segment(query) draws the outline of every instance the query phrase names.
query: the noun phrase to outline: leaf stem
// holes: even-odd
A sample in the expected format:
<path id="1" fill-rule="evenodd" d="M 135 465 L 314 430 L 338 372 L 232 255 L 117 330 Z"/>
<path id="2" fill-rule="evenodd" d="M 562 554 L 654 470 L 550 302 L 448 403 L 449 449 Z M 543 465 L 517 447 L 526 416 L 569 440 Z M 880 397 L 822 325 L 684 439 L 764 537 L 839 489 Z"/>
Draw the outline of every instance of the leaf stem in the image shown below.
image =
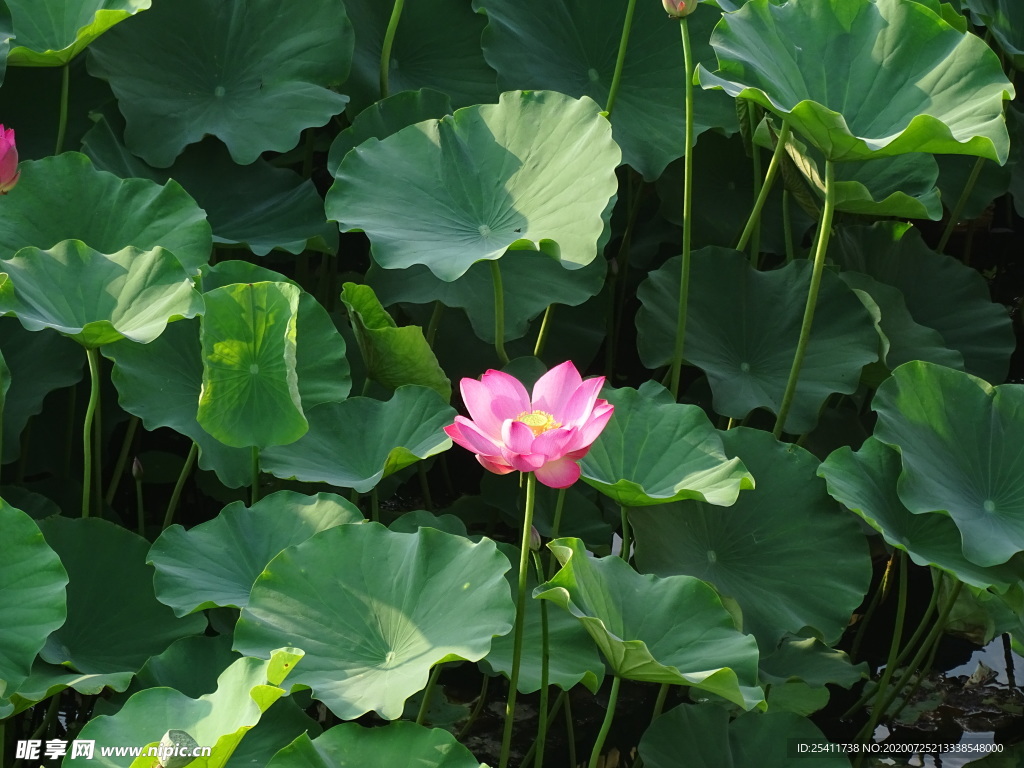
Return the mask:
<path id="1" fill-rule="evenodd" d="M 59 118 L 57 136 L 54 155 L 58 155 L 62 153 L 66 132 L 68 113 L 69 83 L 69 64 L 65 64 L 62 68 L 62 74 L 60 98 L 59 111 Z"/>
<path id="2" fill-rule="evenodd" d="M 163 522 L 161 530 L 168 528 L 171 524 L 185 483 L 197 456 L 199 447 L 197 443 L 193 442 L 177 481 L 168 505 Z"/>
<path id="3" fill-rule="evenodd" d="M 120 452 L 114 468 L 112 477 L 105 496 L 105 501 L 107 505 L 112 505 L 113 500 L 123 475 L 124 469 L 127 463 L 127 458 L 133 443 L 134 438 L 139 422 L 139 418 L 133 415 L 130 419 L 128 423 Z"/>
<path id="4" fill-rule="evenodd" d="M 251 447 L 251 501 L 250 506 L 254 505 L 260 500 L 259 483 L 259 447 L 255 445 Z"/>
<path id="5" fill-rule="evenodd" d="M 736 247 L 736 251 L 743 251 L 749 242 L 764 206 L 780 167 L 786 144 L 791 130 L 788 121 L 783 120 L 776 146 L 771 159 L 763 184 L 755 201 L 753 208 Z"/>
<path id="6" fill-rule="evenodd" d="M 628 519 L 628 508 L 624 505 L 620 505 L 620 513 L 622 536 L 622 548 L 620 554 L 621 558 L 628 563 L 630 558 L 630 552 L 632 544 L 630 527 Z"/>
<path id="7" fill-rule="evenodd" d="M 498 260 L 490 260 L 494 294 L 495 316 L 495 349 L 500 362 L 504 365 L 508 363 L 509 359 L 504 346 L 504 329 L 505 325 L 504 298 L 502 278 Z"/>
<path id="8" fill-rule="evenodd" d="M 536 479 L 534 473 L 526 473 L 526 495 L 519 565 L 517 577 L 517 595 L 512 667 L 509 679 L 509 690 L 506 705 L 505 719 L 499 763 L 499 768 L 507 768 L 509 759 L 514 719 L 514 715 L 523 644 L 526 614 L 527 580 L 530 549 L 530 541 L 536 493 Z"/>
<path id="9" fill-rule="evenodd" d="M 685 133 L 684 182 L 682 219 L 683 228 L 682 243 L 682 259 L 677 323 L 674 348 L 670 371 L 670 390 L 674 398 L 678 399 L 686 327 L 688 304 L 689 279 L 691 260 L 692 207 L 693 145 L 693 82 L 694 70 L 692 50 L 688 29 L 688 17 L 681 17 L 680 26 L 686 75 L 685 88 Z"/>
<path id="10" fill-rule="evenodd" d="M 978 157 L 960 195 L 951 211 L 949 220 L 935 248 L 936 252 L 943 252 L 961 216 L 986 160 L 982 157 Z"/>
<path id="11" fill-rule="evenodd" d="M 535 743 L 536 749 L 534 768 L 543 768 L 543 764 L 548 724 L 549 684 L 549 669 L 550 659 L 548 625 L 548 601 L 540 600 L 541 618 L 542 657 L 541 662 L 541 684 L 538 709 L 538 731 Z M 532 552 L 533 563 L 538 583 L 543 581 L 543 570 L 540 555 L 536 552 Z"/>
<path id="12" fill-rule="evenodd" d="M 98 352 L 96 348 L 86 348 L 87 357 L 90 375 L 90 394 L 86 411 L 83 432 L 83 482 L 82 505 L 82 518 L 89 518 L 91 503 L 92 464 L 93 460 L 92 449 L 92 427 L 99 398 L 100 386 Z"/>
<path id="13" fill-rule="evenodd" d="M 137 514 L 137 523 L 139 535 L 145 537 L 145 515 L 142 482 L 141 478 L 134 478 L 136 496 Z"/>
<path id="14" fill-rule="evenodd" d="M 555 304 L 549 304 L 545 310 L 533 351 L 533 356 L 539 358 L 543 352 L 550 328 L 550 322 L 553 312 Z"/>
<path id="15" fill-rule="evenodd" d="M 445 307 L 441 301 L 436 300 L 427 327 L 425 337 L 427 343 L 430 348 L 433 348 L 436 335 Z"/>
<path id="16" fill-rule="evenodd" d="M 395 35 L 404 4 L 404 0 L 395 0 L 382 45 L 380 67 L 380 88 L 381 98 L 387 98 L 389 94 L 389 68 L 392 48 Z"/>
<path id="17" fill-rule="evenodd" d="M 808 345 L 830 237 L 836 197 L 834 163 L 830 160 L 825 160 L 825 202 L 819 228 L 809 289 L 798 342 L 791 369 L 773 432 L 777 439 L 781 437 L 795 395 L 801 369 Z"/>
<path id="18" fill-rule="evenodd" d="M 615 675 L 612 682 L 606 714 L 596 739 L 592 750 L 588 768 L 598 768 L 600 755 L 612 723 L 614 716 L 621 680 L 619 676 Z"/>
<path id="19" fill-rule="evenodd" d="M 557 539 L 560 535 L 560 529 L 563 512 L 566 493 L 567 488 L 560 488 L 557 493 L 551 533 L 551 539 Z M 549 551 L 547 579 L 551 579 L 557 569 L 557 560 L 552 552 Z"/>
<path id="20" fill-rule="evenodd" d="M 457 735 L 457 740 L 460 741 L 468 734 L 472 726 L 479 716 L 486 702 L 488 688 L 490 678 L 485 674 L 483 677 L 480 692 L 478 695 L 477 700 L 466 722 Z"/>
<path id="21" fill-rule="evenodd" d="M 423 696 L 421 702 L 415 722 L 418 725 L 424 725 L 431 701 L 433 691 L 437 683 L 441 670 L 444 665 L 442 663 L 434 666 L 429 677 L 427 685 L 423 692 Z"/>
<path id="22" fill-rule="evenodd" d="M 636 0 L 628 0 L 628 4 L 622 30 L 613 77 L 605 109 L 606 113 L 610 118 L 621 82 L 621 77 L 627 50 L 633 17 L 636 4 Z"/>

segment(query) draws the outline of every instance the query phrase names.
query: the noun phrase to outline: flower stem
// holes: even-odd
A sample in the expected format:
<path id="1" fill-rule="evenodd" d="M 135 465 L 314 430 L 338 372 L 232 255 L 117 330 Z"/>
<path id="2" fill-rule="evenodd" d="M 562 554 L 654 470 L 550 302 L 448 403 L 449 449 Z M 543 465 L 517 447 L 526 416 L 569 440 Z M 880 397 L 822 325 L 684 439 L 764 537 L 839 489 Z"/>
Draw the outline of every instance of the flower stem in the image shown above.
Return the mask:
<path id="1" fill-rule="evenodd" d="M 943 252 L 962 214 L 968 199 L 976 183 L 986 159 L 978 157 L 960 195 L 951 211 L 949 220 L 935 248 L 936 252 Z"/>
<path id="2" fill-rule="evenodd" d="M 68 113 L 69 83 L 69 64 L 65 64 L 62 68 L 62 75 L 60 99 L 58 129 L 54 155 L 58 155 L 62 153 L 66 132 Z"/>
<path id="3" fill-rule="evenodd" d="M 682 222 L 683 226 L 682 245 L 682 259 L 678 310 L 675 342 L 670 370 L 670 389 L 674 398 L 678 398 L 685 337 L 688 303 L 689 278 L 691 261 L 692 204 L 693 148 L 693 81 L 694 69 L 692 52 L 688 30 L 688 17 L 681 17 L 680 26 L 686 75 L 685 88 L 685 136 L 684 179 Z"/>
<path id="4" fill-rule="evenodd" d="M 624 22 L 611 86 L 605 109 L 608 116 L 612 113 L 616 97 L 619 90 L 624 62 L 628 45 L 633 17 L 636 4 L 636 0 L 628 0 L 628 4 Z"/>
<path id="5" fill-rule="evenodd" d="M 809 289 L 798 342 L 791 369 L 773 432 L 775 438 L 780 438 L 795 395 L 800 372 L 808 345 L 829 242 L 836 195 L 834 163 L 830 160 L 825 160 L 825 202 L 820 223 Z"/>
<path id="6" fill-rule="evenodd" d="M 395 35 L 404 4 L 404 0 L 395 0 L 382 45 L 380 67 L 380 88 L 381 98 L 387 98 L 389 94 L 389 68 L 393 43 Z"/>
<path id="7" fill-rule="evenodd" d="M 83 432 L 83 481 L 82 504 L 82 518 L 89 518 L 91 505 L 91 487 L 93 470 L 92 465 L 93 460 L 92 447 L 92 427 L 99 399 L 100 389 L 98 350 L 94 348 L 86 349 L 90 376 L 90 394 L 86 411 Z"/>
<path id="8" fill-rule="evenodd" d="M 134 480 L 136 494 L 137 514 L 137 520 L 138 532 L 140 536 L 145 536 L 145 515 L 143 495 L 142 481 L 139 477 Z"/>
<path id="9" fill-rule="evenodd" d="M 185 483 L 198 453 L 198 444 L 193 442 L 177 481 L 167 508 L 161 530 L 168 528 L 171 524 Z"/>
<path id="10" fill-rule="evenodd" d="M 600 755 L 612 723 L 614 716 L 621 680 L 619 676 L 615 675 L 612 682 L 606 714 L 593 747 L 589 763 L 587 768 L 598 768 Z"/>
<path id="11" fill-rule="evenodd" d="M 490 260 L 494 294 L 495 316 L 495 349 L 500 362 L 504 365 L 510 361 L 504 347 L 504 330 L 505 322 L 503 286 L 500 268 L 498 260 Z"/>
<path id="12" fill-rule="evenodd" d="M 510 674 L 503 735 L 499 763 L 499 768 L 507 768 L 512 735 L 517 688 L 521 663 L 526 614 L 527 580 L 530 549 L 530 538 L 536 493 L 536 478 L 533 472 L 526 474 L 526 494 L 517 585 L 516 619 L 515 623 L 512 668 Z"/>
<path id="13" fill-rule="evenodd" d="M 736 246 L 736 250 L 743 251 L 749 242 L 771 189 L 780 166 L 790 132 L 790 125 L 784 119 L 778 138 L 764 181 L 744 229 Z"/>

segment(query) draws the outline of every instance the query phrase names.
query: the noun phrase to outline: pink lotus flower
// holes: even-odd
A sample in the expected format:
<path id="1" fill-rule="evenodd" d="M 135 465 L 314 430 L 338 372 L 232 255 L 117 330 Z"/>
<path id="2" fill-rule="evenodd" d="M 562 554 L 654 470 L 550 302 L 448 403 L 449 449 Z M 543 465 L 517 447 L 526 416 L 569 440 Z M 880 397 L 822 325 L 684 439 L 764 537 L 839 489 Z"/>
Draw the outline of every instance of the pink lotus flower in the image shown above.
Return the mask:
<path id="1" fill-rule="evenodd" d="M 585 455 L 612 415 L 613 405 L 597 397 L 605 380 L 602 376 L 584 381 L 570 360 L 550 370 L 535 383 L 531 399 L 522 383 L 509 374 L 490 369 L 479 380 L 464 378 L 459 386 L 471 419 L 460 416 L 444 430 L 454 442 L 475 453 L 479 463 L 492 473 L 505 474 L 513 471 L 534 472 L 540 483 L 555 488 L 565 488 L 575 483 L 581 474 L 577 461 Z"/>
<path id="2" fill-rule="evenodd" d="M 0 123 L 0 194 L 7 194 L 15 185 L 19 179 L 18 162 L 18 154 L 15 143 L 15 129 L 6 129 Z"/>
<path id="3" fill-rule="evenodd" d="M 670 17 L 679 18 L 689 15 L 696 9 L 699 0 L 662 0 L 664 8 Z"/>

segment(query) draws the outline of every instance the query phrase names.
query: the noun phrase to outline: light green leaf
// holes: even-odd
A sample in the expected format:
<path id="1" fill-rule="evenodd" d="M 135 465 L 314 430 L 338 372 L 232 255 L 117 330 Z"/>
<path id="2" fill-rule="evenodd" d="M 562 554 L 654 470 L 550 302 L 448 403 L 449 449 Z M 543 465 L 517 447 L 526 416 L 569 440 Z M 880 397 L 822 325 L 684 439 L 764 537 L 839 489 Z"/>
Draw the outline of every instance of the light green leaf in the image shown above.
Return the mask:
<path id="1" fill-rule="evenodd" d="M 19 66 L 59 66 L 67 64 L 97 38 L 116 24 L 152 6 L 150 0 L 49 0 L 42 2 L 36 0 L 5 0 L 13 21 L 16 41 L 7 58 L 9 64 Z"/>

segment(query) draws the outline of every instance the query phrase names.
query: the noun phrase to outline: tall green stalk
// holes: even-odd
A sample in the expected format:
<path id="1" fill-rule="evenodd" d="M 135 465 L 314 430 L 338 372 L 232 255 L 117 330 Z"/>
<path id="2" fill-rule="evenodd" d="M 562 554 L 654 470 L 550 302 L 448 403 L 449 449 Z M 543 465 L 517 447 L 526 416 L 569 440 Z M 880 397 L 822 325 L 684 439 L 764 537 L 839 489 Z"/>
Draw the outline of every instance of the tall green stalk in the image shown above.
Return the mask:
<path id="1" fill-rule="evenodd" d="M 255 504 L 260 500 L 259 485 L 259 448 L 255 445 L 251 447 L 251 501 L 250 506 Z"/>
<path id="2" fill-rule="evenodd" d="M 421 704 L 415 721 L 417 725 L 424 725 L 429 709 L 431 698 L 442 668 L 444 663 L 439 663 L 433 668 L 429 677 L 427 685 L 423 692 Z"/>
<path id="3" fill-rule="evenodd" d="M 789 376 L 773 432 L 775 438 L 780 438 L 794 398 L 803 361 L 807 350 L 830 237 L 836 197 L 834 162 L 825 160 L 825 202 L 819 227 L 810 284 L 797 347 Z"/>
<path id="4" fill-rule="evenodd" d="M 504 297 L 502 277 L 498 260 L 490 260 L 493 285 L 495 313 L 495 349 L 500 362 L 504 365 L 509 362 L 509 358 L 505 350 L 504 341 L 505 314 L 504 309 Z"/>
<path id="5" fill-rule="evenodd" d="M 177 481 L 168 505 L 163 522 L 161 530 L 164 530 L 170 526 L 173 520 L 184 485 L 186 481 L 197 456 L 199 447 L 197 443 L 193 442 Z"/>
<path id="6" fill-rule="evenodd" d="M 978 157 L 959 197 L 950 213 L 950 217 L 937 245 L 935 251 L 943 252 L 962 214 L 971 193 L 976 183 L 985 162 L 985 158 Z"/>
<path id="7" fill-rule="evenodd" d="M 536 493 L 536 478 L 533 472 L 526 474 L 526 495 L 517 585 L 516 618 L 514 633 L 513 658 L 509 681 L 509 689 L 506 707 L 504 728 L 499 763 L 499 768 L 507 768 L 511 744 L 517 688 L 520 671 L 524 634 L 526 611 L 527 583 L 530 549 L 530 541 Z"/>
<path id="8" fill-rule="evenodd" d="M 636 0 L 628 0 L 628 4 L 622 30 L 612 82 L 605 108 L 607 115 L 611 115 L 620 85 L 622 72 L 626 55 L 633 17 L 636 4 Z"/>
<path id="9" fill-rule="evenodd" d="M 380 67 L 380 88 L 381 98 L 387 98 L 389 94 L 389 67 L 394 38 L 404 5 L 404 0 L 395 0 L 382 45 Z"/>
<path id="10" fill-rule="evenodd" d="M 536 752 L 534 768 L 543 768 L 548 722 L 549 682 L 550 650 L 549 644 L 548 607 L 548 601 L 542 600 L 540 605 L 541 613 L 541 636 L 542 640 L 541 681 L 538 710 L 538 729 L 536 741 Z M 544 580 L 544 573 L 540 557 L 537 552 L 531 552 L 536 576 L 539 584 Z"/>
<path id="11" fill-rule="evenodd" d="M 54 155 L 58 155 L 62 153 L 66 132 L 68 113 L 69 85 L 69 64 L 65 64 L 62 68 L 62 76 L 60 97 L 58 130 Z"/>
<path id="12" fill-rule="evenodd" d="M 92 442 L 92 427 L 99 399 L 100 389 L 99 366 L 99 354 L 97 349 L 93 348 L 86 349 L 90 376 L 90 394 L 85 416 L 83 431 L 83 482 L 82 505 L 82 518 L 88 518 L 90 513 L 93 467 Z"/>
<path id="13" fill-rule="evenodd" d="M 685 89 L 685 146 L 684 169 L 682 257 L 677 322 L 673 354 L 670 370 L 670 389 L 674 398 L 678 398 L 686 328 L 691 257 L 692 209 L 693 143 L 693 85 L 694 67 L 692 51 L 688 29 L 688 16 L 679 19 L 684 57 L 684 67 L 686 72 Z"/>
<path id="14" fill-rule="evenodd" d="M 107 505 L 112 505 L 115 496 L 127 462 L 127 458 L 131 448 L 140 419 L 133 415 L 129 421 L 118 458 L 116 462 L 110 482 L 104 499 Z"/>
<path id="15" fill-rule="evenodd" d="M 618 675 L 615 675 L 612 682 L 606 714 L 595 742 L 592 750 L 588 768 L 598 768 L 601 751 L 603 747 L 613 720 L 615 712 L 621 679 Z"/>
<path id="16" fill-rule="evenodd" d="M 774 183 L 775 178 L 781 165 L 782 159 L 791 130 L 788 122 L 784 120 L 779 134 L 777 143 L 770 162 L 766 175 L 747 222 L 736 246 L 736 250 L 743 251 L 750 240 L 758 222 L 765 203 Z"/>

